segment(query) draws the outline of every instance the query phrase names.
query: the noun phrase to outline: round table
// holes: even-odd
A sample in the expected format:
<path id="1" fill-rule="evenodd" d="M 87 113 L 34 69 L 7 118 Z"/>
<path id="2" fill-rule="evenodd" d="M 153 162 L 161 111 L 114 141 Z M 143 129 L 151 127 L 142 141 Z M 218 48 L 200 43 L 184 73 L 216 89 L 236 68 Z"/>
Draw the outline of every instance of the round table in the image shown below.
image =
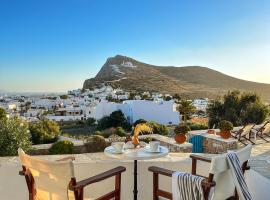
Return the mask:
<path id="1" fill-rule="evenodd" d="M 148 151 L 146 151 L 146 148 L 142 148 L 128 149 L 124 150 L 123 153 L 118 154 L 114 153 L 114 147 L 110 146 L 106 148 L 105 147 L 104 153 L 108 156 L 112 157 L 113 158 L 124 160 L 133 160 L 134 162 L 134 188 L 133 190 L 134 200 L 137 200 L 138 189 L 137 188 L 137 161 L 140 160 L 147 160 L 164 157 L 164 156 L 168 155 L 169 151 L 166 147 L 160 146 L 160 152 L 153 153 Z"/>

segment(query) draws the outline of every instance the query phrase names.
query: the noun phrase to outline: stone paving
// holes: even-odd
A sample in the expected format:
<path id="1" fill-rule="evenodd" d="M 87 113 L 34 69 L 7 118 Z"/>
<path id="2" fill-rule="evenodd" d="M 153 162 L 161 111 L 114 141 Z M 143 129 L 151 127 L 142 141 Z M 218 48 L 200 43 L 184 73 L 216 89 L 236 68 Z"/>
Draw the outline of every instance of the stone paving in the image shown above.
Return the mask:
<path id="1" fill-rule="evenodd" d="M 256 145 L 253 145 L 253 147 L 251 157 L 249 164 L 251 167 L 253 169 L 261 174 L 266 177 L 270 179 L 270 142 L 268 142 L 268 143 L 262 140 L 257 140 L 256 143 Z"/>

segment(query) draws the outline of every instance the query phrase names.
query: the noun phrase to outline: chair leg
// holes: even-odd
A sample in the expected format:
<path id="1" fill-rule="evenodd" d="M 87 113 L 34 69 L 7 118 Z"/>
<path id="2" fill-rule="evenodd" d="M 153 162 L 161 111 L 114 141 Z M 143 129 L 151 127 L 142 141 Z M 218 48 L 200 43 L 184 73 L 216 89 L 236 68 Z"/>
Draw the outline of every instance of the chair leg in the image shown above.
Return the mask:
<path id="1" fill-rule="evenodd" d="M 82 187 L 81 189 L 74 191 L 75 200 L 83 200 L 84 196 L 84 192 Z"/>
<path id="2" fill-rule="evenodd" d="M 120 200 L 121 196 L 121 174 L 117 174 L 115 177 L 115 191 L 117 191 L 117 193 L 115 197 L 115 200 Z"/>
<path id="3" fill-rule="evenodd" d="M 265 139 L 262 135 L 258 134 L 257 136 L 264 140 L 264 141 L 269 142 L 270 142 L 270 141 Z"/>
<path id="4" fill-rule="evenodd" d="M 251 139 L 246 137 L 245 135 L 244 138 L 253 144 L 255 144 Z"/>
<path id="5" fill-rule="evenodd" d="M 247 144 L 243 142 L 243 141 L 239 139 L 238 141 L 246 146 L 247 146 Z"/>
<path id="6" fill-rule="evenodd" d="M 153 173 L 153 200 L 158 200 L 158 196 L 157 193 L 159 185 L 159 178 L 157 173 Z"/>

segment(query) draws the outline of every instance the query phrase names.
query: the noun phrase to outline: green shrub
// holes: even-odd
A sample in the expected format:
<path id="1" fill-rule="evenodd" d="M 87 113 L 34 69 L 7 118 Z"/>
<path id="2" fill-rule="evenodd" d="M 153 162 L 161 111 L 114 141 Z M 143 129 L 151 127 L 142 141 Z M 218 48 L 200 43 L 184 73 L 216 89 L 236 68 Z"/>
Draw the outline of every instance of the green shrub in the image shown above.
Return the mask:
<path id="1" fill-rule="evenodd" d="M 93 135 L 101 135 L 102 137 L 102 132 L 100 131 L 95 131 Z"/>
<path id="2" fill-rule="evenodd" d="M 142 138 L 139 140 L 147 143 L 149 143 L 151 141 L 153 141 L 153 138 L 147 137 L 146 138 Z"/>
<path id="3" fill-rule="evenodd" d="M 96 130 L 95 135 L 100 135 L 106 138 L 110 137 L 112 135 L 117 135 L 121 137 L 125 137 L 126 135 L 126 134 L 125 130 L 121 127 L 117 127 L 117 128 L 112 127 L 107 129 L 106 129 L 102 131 L 97 131 Z"/>
<path id="4" fill-rule="evenodd" d="M 7 118 L 7 114 L 5 110 L 6 109 L 0 108 L 0 122 L 2 120 L 6 120 Z"/>
<path id="5" fill-rule="evenodd" d="M 49 153 L 54 155 L 55 154 L 70 154 L 74 153 L 74 144 L 70 141 L 59 141 L 55 143 L 50 147 L 49 152 Z"/>
<path id="6" fill-rule="evenodd" d="M 150 121 L 146 123 L 151 127 L 152 127 L 153 132 L 151 133 L 155 134 L 164 135 L 168 135 L 169 132 L 167 126 L 163 125 L 153 121 Z"/>
<path id="7" fill-rule="evenodd" d="M 60 133 L 60 128 L 58 124 L 58 123 L 55 122 L 50 120 L 44 120 L 30 124 L 30 127 L 29 127 L 32 138 L 33 145 L 34 144 L 42 144 L 51 143 L 57 141 L 58 136 Z"/>
<path id="8" fill-rule="evenodd" d="M 100 152 L 105 151 L 103 150 L 107 147 L 107 143 L 104 137 L 99 135 L 94 135 L 90 137 L 86 140 L 85 145 L 85 149 L 86 147 L 87 152 Z"/>
<path id="9" fill-rule="evenodd" d="M 126 135 L 126 134 L 125 130 L 121 127 L 117 127 L 116 129 L 116 133 L 115 134 L 121 137 L 125 137 Z"/>
<path id="10" fill-rule="evenodd" d="M 101 135 L 106 138 L 110 137 L 112 135 L 116 134 L 116 128 L 112 127 L 107 129 L 106 129 L 101 132 Z"/>
<path id="11" fill-rule="evenodd" d="M 194 123 L 192 124 L 189 125 L 189 126 L 191 130 L 204 130 L 208 129 L 208 126 L 204 124 Z"/>
<path id="12" fill-rule="evenodd" d="M 219 129 L 225 131 L 229 131 L 233 129 L 233 124 L 231 122 L 224 120 L 222 120 L 219 124 Z"/>
<path id="13" fill-rule="evenodd" d="M 189 132 L 190 130 L 190 129 L 187 125 L 183 124 L 180 125 L 175 127 L 174 132 L 176 134 L 185 134 Z"/>
<path id="14" fill-rule="evenodd" d="M 31 136 L 28 129 L 28 124 L 24 122 L 17 118 L 10 118 L 12 119 L 0 120 L 0 156 L 13 156 L 17 155 L 17 152 L 18 148 L 22 148 L 26 152 L 30 150 L 31 148 L 31 139 L 30 141 Z"/>

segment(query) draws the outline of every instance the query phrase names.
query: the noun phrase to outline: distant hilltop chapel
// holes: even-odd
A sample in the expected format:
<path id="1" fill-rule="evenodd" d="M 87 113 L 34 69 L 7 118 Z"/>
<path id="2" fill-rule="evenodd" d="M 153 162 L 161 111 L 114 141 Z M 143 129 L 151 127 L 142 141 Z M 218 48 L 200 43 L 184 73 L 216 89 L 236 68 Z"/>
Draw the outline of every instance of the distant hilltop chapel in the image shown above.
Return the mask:
<path id="1" fill-rule="evenodd" d="M 133 68 L 137 66 L 133 65 L 133 63 L 128 61 L 127 62 L 123 61 L 124 62 L 120 65 L 124 67 L 128 67 Z"/>

